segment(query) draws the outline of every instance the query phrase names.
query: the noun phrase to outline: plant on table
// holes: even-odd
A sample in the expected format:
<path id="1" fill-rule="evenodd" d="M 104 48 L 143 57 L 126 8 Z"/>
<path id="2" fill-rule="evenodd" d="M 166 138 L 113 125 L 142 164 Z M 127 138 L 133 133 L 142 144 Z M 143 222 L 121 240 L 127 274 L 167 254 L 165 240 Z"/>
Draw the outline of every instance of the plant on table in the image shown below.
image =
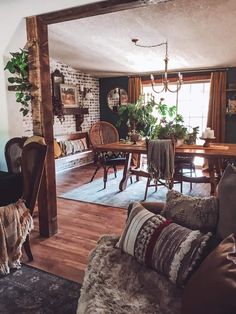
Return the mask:
<path id="1" fill-rule="evenodd" d="M 145 106 L 141 97 L 136 103 L 131 103 L 119 107 L 117 125 L 119 127 L 125 124 L 128 128 L 129 133 L 137 133 L 142 136 L 147 137 L 151 136 L 157 122 L 157 118 L 153 114 L 153 110 L 156 105 L 154 101 L 149 101 Z"/>
<path id="2" fill-rule="evenodd" d="M 177 109 L 175 105 L 173 106 L 169 106 L 164 103 L 162 98 L 159 103 L 156 106 L 157 111 L 159 116 L 159 122 L 156 126 L 152 135 L 152 138 L 161 138 L 159 139 L 168 138 L 173 138 L 173 136 L 176 140 L 179 139 L 185 139 L 187 132 L 188 134 L 187 128 L 184 124 L 184 121 L 183 116 L 177 113 Z"/>

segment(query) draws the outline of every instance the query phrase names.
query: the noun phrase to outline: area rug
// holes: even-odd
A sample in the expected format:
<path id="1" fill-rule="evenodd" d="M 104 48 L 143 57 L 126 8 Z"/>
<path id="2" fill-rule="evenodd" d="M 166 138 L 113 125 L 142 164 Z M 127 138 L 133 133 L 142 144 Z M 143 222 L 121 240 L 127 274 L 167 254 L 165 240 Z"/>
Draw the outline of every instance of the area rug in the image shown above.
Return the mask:
<path id="1" fill-rule="evenodd" d="M 143 200 L 146 184 L 146 179 L 140 177 L 140 181 L 136 181 L 131 184 L 129 180 L 126 190 L 122 191 L 119 191 L 119 184 L 123 172 L 119 171 L 116 179 L 113 173 L 109 175 L 106 189 L 103 189 L 103 178 L 99 179 L 93 181 L 59 195 L 62 198 L 86 202 L 99 204 L 108 206 L 126 208 L 131 202 L 135 201 L 139 201 Z M 193 188 L 191 192 L 190 188 L 190 184 L 185 182 L 183 185 L 183 193 L 185 194 L 197 196 L 206 196 L 210 194 L 210 184 L 193 184 Z M 158 190 L 156 193 L 154 187 L 150 187 L 148 190 L 148 194 L 147 201 L 165 201 L 166 198 L 167 188 L 163 186 L 158 186 Z M 180 184 L 175 184 L 173 189 L 180 191 Z"/>
<path id="2" fill-rule="evenodd" d="M 7 275 L 0 278 L 0 313 L 3 314 L 61 314 L 75 314 L 80 293 L 80 284 L 65 279 L 27 265 L 22 265 L 21 269 L 19 269 Z"/>

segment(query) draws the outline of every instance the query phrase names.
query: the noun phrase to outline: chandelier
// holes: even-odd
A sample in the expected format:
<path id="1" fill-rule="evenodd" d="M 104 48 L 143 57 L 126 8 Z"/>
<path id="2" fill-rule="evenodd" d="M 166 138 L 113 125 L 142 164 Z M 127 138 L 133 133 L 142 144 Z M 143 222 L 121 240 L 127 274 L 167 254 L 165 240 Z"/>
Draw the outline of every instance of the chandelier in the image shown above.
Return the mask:
<path id="1" fill-rule="evenodd" d="M 161 90 L 157 90 L 157 87 L 155 87 L 155 82 L 154 75 L 152 74 L 150 75 L 151 83 L 152 88 L 155 93 L 160 93 L 164 91 L 166 92 L 168 91 L 174 93 L 179 91 L 181 87 L 183 81 L 183 77 L 181 73 L 179 71 L 178 75 L 178 79 L 175 84 L 177 86 L 175 90 L 171 89 L 169 85 L 168 74 L 168 60 L 169 62 L 168 53 L 168 43 L 167 41 L 159 44 L 151 45 L 142 45 L 138 44 L 139 39 L 132 39 L 132 41 L 136 46 L 146 48 L 152 48 L 159 47 L 165 45 L 165 56 L 164 60 L 165 66 L 164 74 L 162 80 L 162 86 Z"/>

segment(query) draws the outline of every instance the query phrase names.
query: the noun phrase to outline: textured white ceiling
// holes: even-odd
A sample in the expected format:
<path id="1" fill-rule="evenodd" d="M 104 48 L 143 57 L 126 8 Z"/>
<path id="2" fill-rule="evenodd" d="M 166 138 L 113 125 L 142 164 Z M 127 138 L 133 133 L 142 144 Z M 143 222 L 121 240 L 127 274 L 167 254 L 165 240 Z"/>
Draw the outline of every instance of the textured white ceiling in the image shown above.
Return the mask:
<path id="1" fill-rule="evenodd" d="M 131 38 L 139 38 L 142 44 L 153 45 L 168 40 L 169 52 L 169 70 L 183 70 L 216 67 L 236 66 L 236 0 L 172 0 L 172 1 L 149 5 L 145 7 L 92 17 L 56 24 L 49 26 L 49 44 L 50 56 L 83 71 L 99 77 L 127 75 L 138 73 L 154 73 L 163 70 L 164 64 L 163 60 L 165 50 L 164 46 L 150 49 L 137 47 L 131 42 Z"/>

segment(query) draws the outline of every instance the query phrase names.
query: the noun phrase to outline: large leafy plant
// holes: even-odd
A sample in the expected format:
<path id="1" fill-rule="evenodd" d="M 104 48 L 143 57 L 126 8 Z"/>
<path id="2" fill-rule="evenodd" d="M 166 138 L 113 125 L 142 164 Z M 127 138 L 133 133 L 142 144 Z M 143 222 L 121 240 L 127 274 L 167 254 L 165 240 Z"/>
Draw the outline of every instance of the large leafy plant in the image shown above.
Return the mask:
<path id="1" fill-rule="evenodd" d="M 28 57 L 28 52 L 25 50 L 21 49 L 20 52 L 10 53 L 12 57 L 11 58 L 7 63 L 4 69 L 4 70 L 8 70 L 13 76 L 9 77 L 8 80 L 9 83 L 12 84 L 13 88 L 16 92 L 16 102 L 21 104 L 21 106 L 20 110 L 25 117 L 29 111 L 29 110 L 32 98 L 33 98 L 30 92 L 32 87 L 32 85 L 29 81 Z"/>
<path id="2" fill-rule="evenodd" d="M 155 102 L 151 101 L 144 105 L 142 100 L 141 98 L 136 102 L 138 103 L 130 103 L 126 105 L 120 106 L 118 113 L 118 115 L 117 126 L 119 127 L 125 124 L 128 128 L 129 132 L 138 132 L 140 135 L 145 136 L 151 136 L 157 122 L 157 118 L 153 115 L 153 110 L 155 106 Z"/>
<path id="3" fill-rule="evenodd" d="M 187 128 L 184 124 L 184 120 L 182 115 L 178 114 L 176 106 L 168 106 L 164 103 L 162 98 L 159 103 L 158 103 L 156 107 L 158 114 L 160 118 L 159 122 L 156 126 L 152 135 L 152 137 L 157 138 L 170 138 L 174 137 L 176 139 L 184 139 L 187 133 L 188 133 Z"/>

